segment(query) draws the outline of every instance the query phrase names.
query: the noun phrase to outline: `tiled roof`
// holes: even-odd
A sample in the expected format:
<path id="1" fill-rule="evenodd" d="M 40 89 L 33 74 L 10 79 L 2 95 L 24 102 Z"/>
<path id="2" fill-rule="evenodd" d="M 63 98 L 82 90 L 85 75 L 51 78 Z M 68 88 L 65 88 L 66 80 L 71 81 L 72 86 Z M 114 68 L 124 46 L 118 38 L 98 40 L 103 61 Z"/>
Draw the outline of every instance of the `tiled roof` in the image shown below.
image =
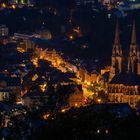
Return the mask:
<path id="1" fill-rule="evenodd" d="M 114 76 L 112 80 L 111 79 L 110 84 L 121 84 L 133 86 L 136 85 L 140 85 L 140 76 L 136 75 L 137 74 L 127 73 L 121 73 L 119 74 Z"/>

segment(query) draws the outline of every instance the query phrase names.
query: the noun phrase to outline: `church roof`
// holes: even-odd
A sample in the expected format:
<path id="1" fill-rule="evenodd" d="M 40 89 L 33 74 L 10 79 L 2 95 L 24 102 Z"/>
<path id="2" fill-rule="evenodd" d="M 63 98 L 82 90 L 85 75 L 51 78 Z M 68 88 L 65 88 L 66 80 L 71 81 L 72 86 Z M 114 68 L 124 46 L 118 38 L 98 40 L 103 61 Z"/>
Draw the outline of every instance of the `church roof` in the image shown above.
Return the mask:
<path id="1" fill-rule="evenodd" d="M 125 73 L 121 73 L 116 75 L 115 75 L 111 81 L 110 80 L 110 84 L 122 84 L 126 85 L 131 86 L 139 85 L 140 87 L 140 76 L 135 74 Z"/>

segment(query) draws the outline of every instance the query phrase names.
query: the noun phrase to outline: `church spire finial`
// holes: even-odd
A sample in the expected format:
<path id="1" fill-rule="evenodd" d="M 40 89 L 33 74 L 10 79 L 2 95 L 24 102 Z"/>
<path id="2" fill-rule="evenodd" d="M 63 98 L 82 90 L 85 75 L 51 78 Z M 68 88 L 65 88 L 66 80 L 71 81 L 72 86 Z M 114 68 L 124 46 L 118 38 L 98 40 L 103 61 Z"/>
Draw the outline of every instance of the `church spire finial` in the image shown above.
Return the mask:
<path id="1" fill-rule="evenodd" d="M 120 44 L 120 40 L 119 31 L 119 23 L 117 19 L 116 29 L 115 34 L 115 39 L 114 44 L 116 45 Z"/>
<path id="2" fill-rule="evenodd" d="M 137 42 L 136 39 L 137 41 L 136 36 L 136 26 L 135 28 L 136 24 L 135 26 L 135 20 L 133 20 L 132 32 L 131 43 L 131 44 L 135 45 L 133 44 L 137 44 Z"/>

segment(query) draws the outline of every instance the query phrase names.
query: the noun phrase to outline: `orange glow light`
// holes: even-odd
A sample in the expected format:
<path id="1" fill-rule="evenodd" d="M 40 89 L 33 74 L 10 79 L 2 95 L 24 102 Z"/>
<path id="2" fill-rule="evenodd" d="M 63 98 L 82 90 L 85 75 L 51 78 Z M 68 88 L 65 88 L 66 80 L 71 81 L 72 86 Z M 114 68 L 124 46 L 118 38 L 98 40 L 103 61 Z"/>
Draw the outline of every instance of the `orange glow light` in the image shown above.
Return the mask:
<path id="1" fill-rule="evenodd" d="M 70 34 L 69 39 L 72 40 L 73 38 L 72 34 L 71 36 Z"/>
<path id="2" fill-rule="evenodd" d="M 17 7 L 14 5 L 12 5 L 11 8 L 14 9 Z"/>
<path id="3" fill-rule="evenodd" d="M 2 8 L 6 8 L 7 7 L 5 3 L 2 3 L 1 6 Z"/>

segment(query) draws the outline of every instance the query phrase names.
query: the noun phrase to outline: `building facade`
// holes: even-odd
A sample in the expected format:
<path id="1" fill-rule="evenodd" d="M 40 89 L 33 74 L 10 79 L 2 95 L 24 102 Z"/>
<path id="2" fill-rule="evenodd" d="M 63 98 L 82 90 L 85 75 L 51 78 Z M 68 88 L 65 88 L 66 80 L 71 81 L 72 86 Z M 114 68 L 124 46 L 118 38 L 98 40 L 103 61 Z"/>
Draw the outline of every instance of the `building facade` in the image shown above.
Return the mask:
<path id="1" fill-rule="evenodd" d="M 8 36 L 9 32 L 8 27 L 5 26 L 7 25 L 1 25 L 0 28 L 0 36 Z"/>
<path id="2" fill-rule="evenodd" d="M 10 2 L 18 4 L 29 4 L 33 3 L 33 0 L 11 0 Z"/>
<path id="3" fill-rule="evenodd" d="M 89 8 L 95 9 L 97 3 L 101 1 L 99 0 L 76 0 L 75 3 L 76 1 L 76 5 L 77 7 L 84 6 L 91 7 Z"/>

